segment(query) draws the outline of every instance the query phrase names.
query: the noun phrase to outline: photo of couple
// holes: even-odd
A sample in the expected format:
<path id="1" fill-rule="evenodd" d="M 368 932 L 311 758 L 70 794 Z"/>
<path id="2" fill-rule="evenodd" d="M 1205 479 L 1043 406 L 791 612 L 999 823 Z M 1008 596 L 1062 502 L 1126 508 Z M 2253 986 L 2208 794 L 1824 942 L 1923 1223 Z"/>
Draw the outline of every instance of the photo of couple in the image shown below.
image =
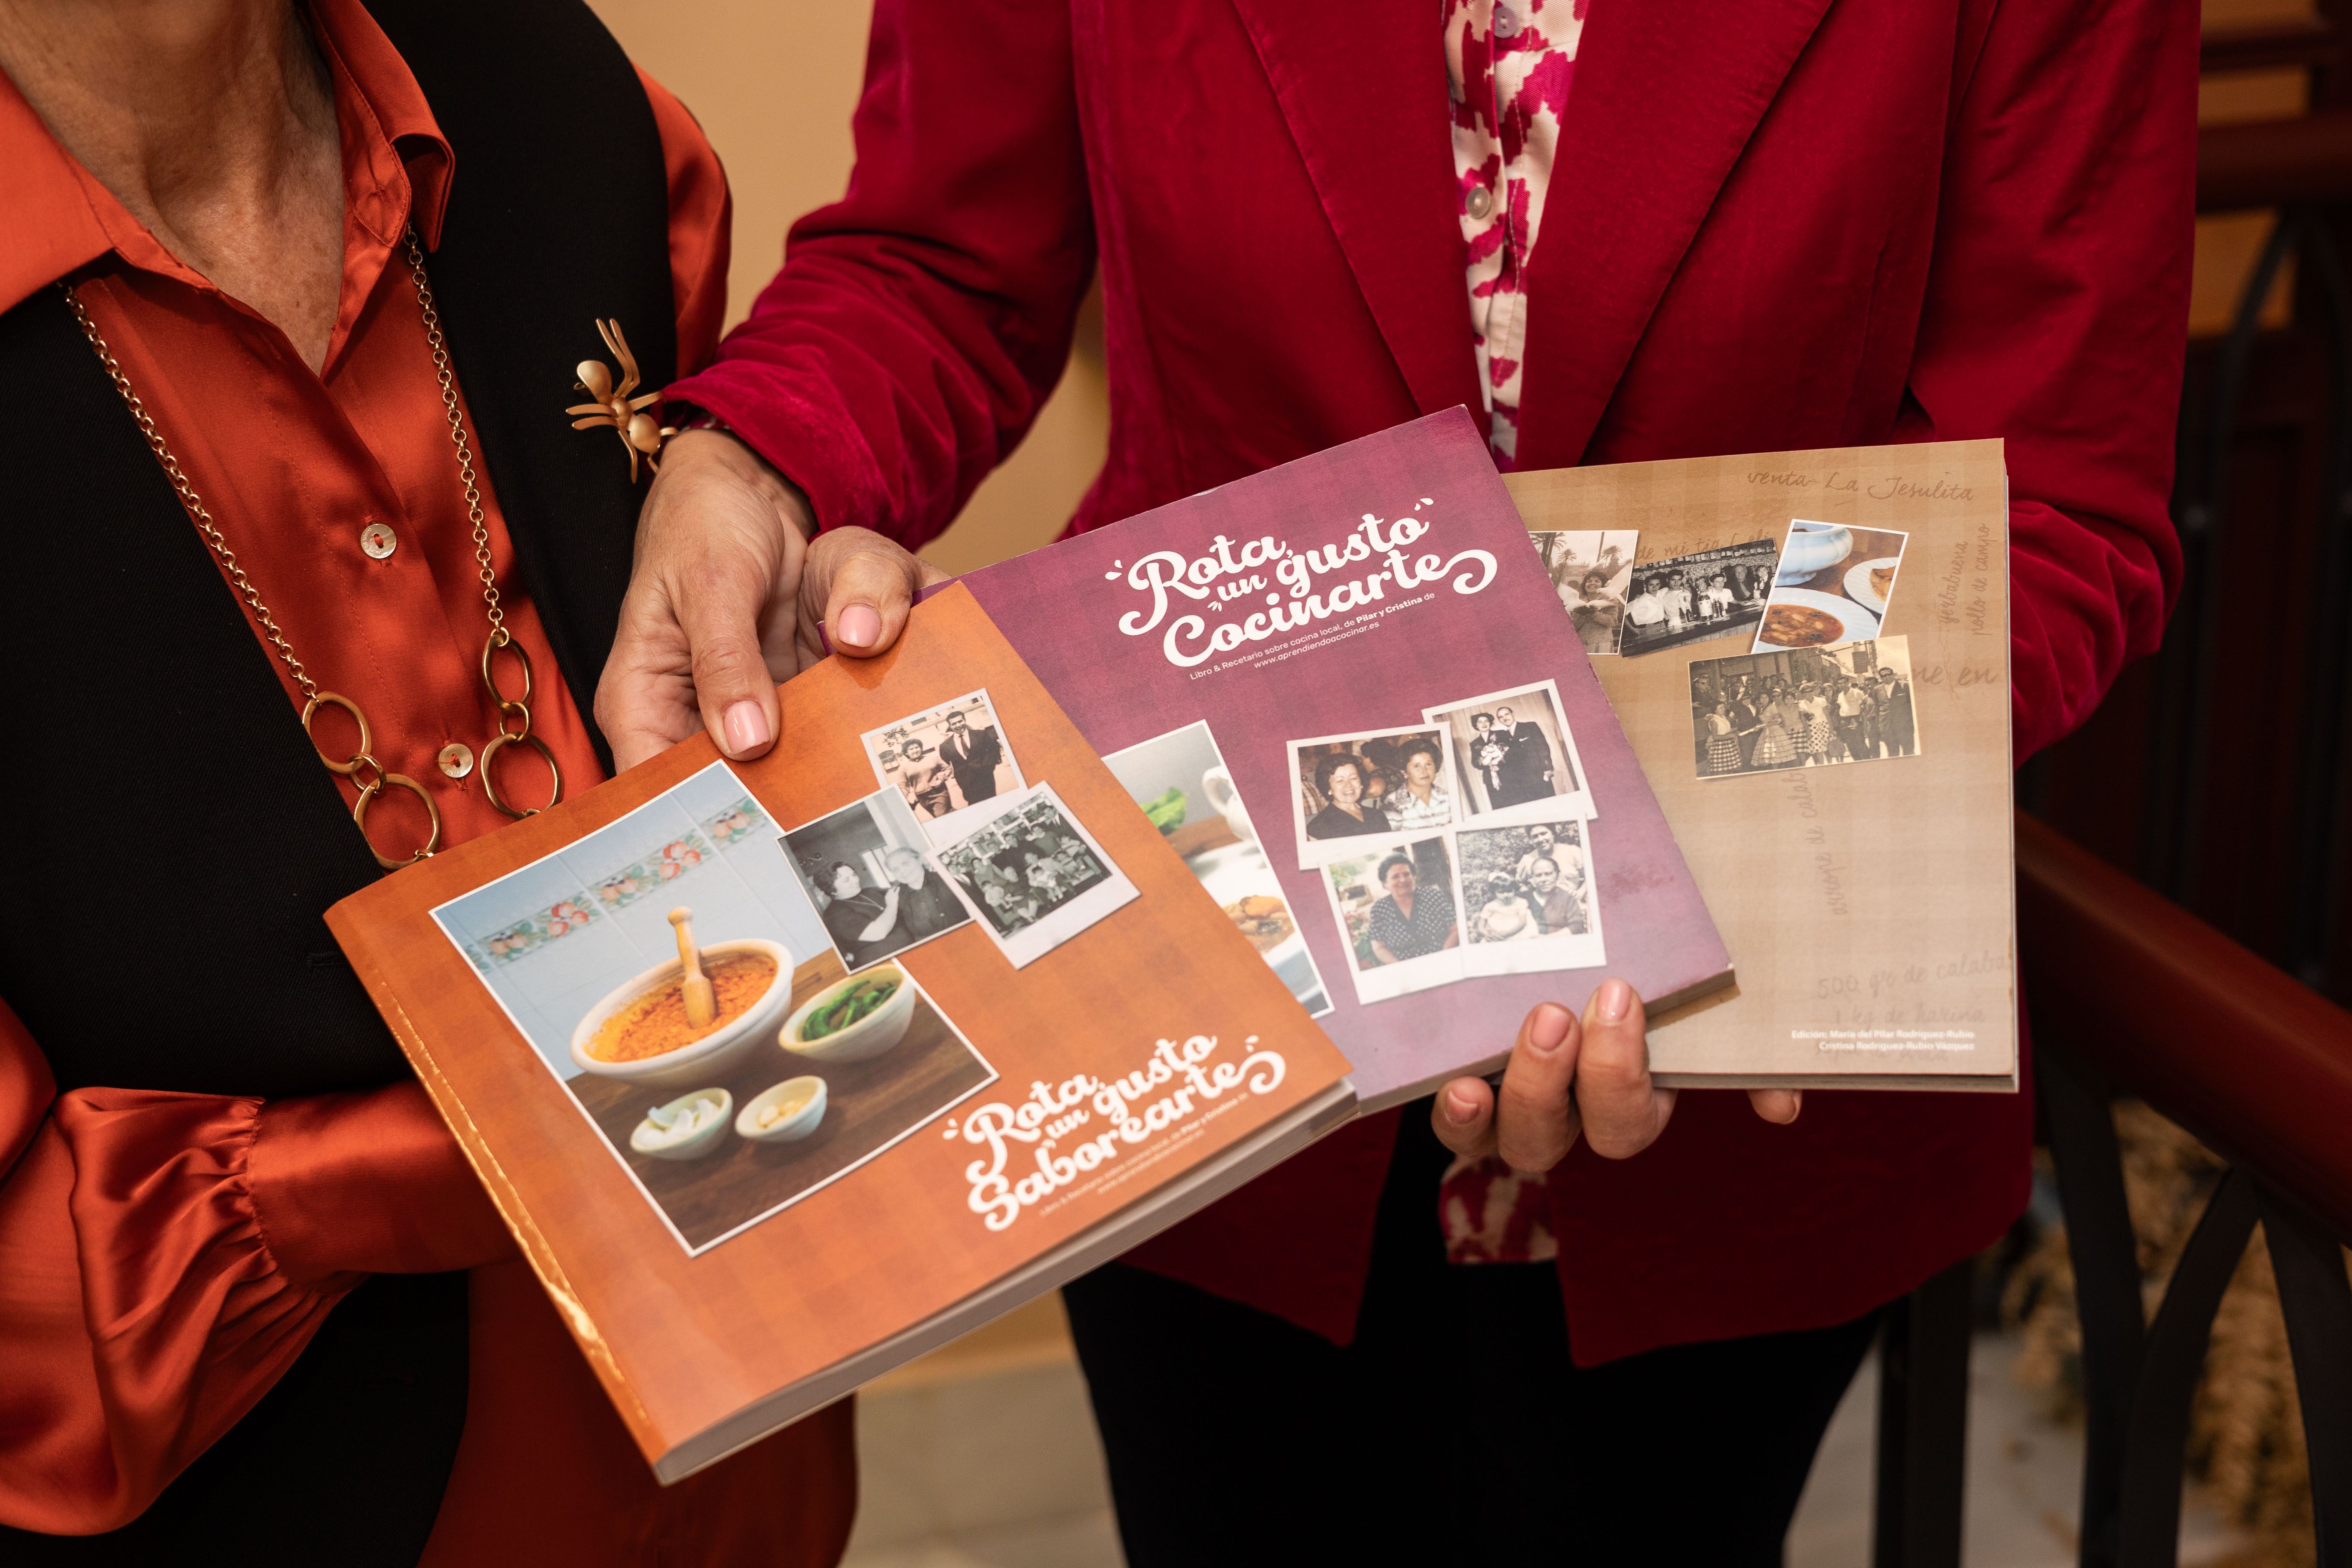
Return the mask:
<path id="1" fill-rule="evenodd" d="M 861 736 L 880 784 L 899 793 L 925 829 L 928 841 L 936 846 L 954 838 L 963 826 L 962 815 L 1024 787 L 1024 782 L 984 689 Z"/>
<path id="2" fill-rule="evenodd" d="M 1516 822 L 1595 815 L 1555 683 L 1548 680 L 1536 685 L 1482 696 L 1452 707 L 1425 710 L 1423 718 L 1446 727 L 1465 823 L 1482 818 Z"/>
<path id="3" fill-rule="evenodd" d="M 969 921 L 971 916 L 929 860 L 923 833 L 899 792 L 887 789 L 782 836 L 783 847 L 846 971 L 855 973 Z"/>
<path id="4" fill-rule="evenodd" d="M 1348 840 L 1449 826 L 1458 819 L 1455 795 L 1446 785 L 1447 750 L 1443 730 L 1433 729 L 1325 737 L 1290 742 L 1294 819 L 1301 847 L 1300 868 L 1307 869 L 1362 852 Z"/>
<path id="5" fill-rule="evenodd" d="M 1828 648 L 1780 651 L 1694 662 L 1690 669 L 1694 756 L 1698 776 L 1706 778 L 1918 754 L 1919 746 L 1906 637 L 1885 637 Z"/>

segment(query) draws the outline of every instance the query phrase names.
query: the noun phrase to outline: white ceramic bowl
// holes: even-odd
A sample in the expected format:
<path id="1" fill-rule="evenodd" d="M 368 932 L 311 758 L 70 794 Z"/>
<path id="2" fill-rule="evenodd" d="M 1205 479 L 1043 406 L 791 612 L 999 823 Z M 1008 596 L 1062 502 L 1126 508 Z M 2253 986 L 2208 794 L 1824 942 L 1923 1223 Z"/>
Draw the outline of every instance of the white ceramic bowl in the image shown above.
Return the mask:
<path id="1" fill-rule="evenodd" d="M 1867 610 L 1842 595 L 1826 594 L 1812 590 L 1781 589 L 1773 595 L 1773 602 L 1821 611 L 1836 617 L 1843 630 L 1824 643 L 1806 645 L 1826 648 L 1877 637 L 1879 628 L 1877 618 Z M 1766 648 L 1780 648 L 1787 646 L 1769 641 L 1759 627 L 1757 647 Z"/>
<path id="2" fill-rule="evenodd" d="M 911 977 L 896 964 L 882 964 L 846 977 L 824 988 L 792 1014 L 779 1032 L 777 1042 L 784 1050 L 822 1063 L 860 1062 L 880 1057 L 897 1046 L 905 1036 L 912 1021 L 916 992 Z M 804 1022 L 828 1002 L 860 980 L 882 978 L 892 973 L 900 976 L 898 987 L 880 1007 L 850 1026 L 813 1042 L 800 1038 Z"/>
<path id="3" fill-rule="evenodd" d="M 698 1089 L 657 1109 L 666 1111 L 679 1110 L 698 1100 L 715 1100 L 719 1111 L 707 1124 L 679 1142 L 667 1142 L 667 1132 L 649 1118 L 641 1121 L 632 1133 L 629 1144 L 634 1151 L 658 1159 L 683 1161 L 698 1159 L 715 1151 L 728 1130 L 733 1107 L 730 1094 L 724 1088 Z"/>
<path id="4" fill-rule="evenodd" d="M 1781 584 L 1796 583 L 1843 560 L 1853 550 L 1851 531 L 1843 526 L 1824 529 L 1794 528 L 1790 532 L 1777 567 L 1776 581 Z"/>
<path id="5" fill-rule="evenodd" d="M 806 1138 L 816 1131 L 827 1108 L 827 1089 L 823 1078 L 803 1076 L 787 1079 L 769 1088 L 745 1104 L 735 1119 L 735 1132 L 754 1142 L 788 1142 Z M 764 1128 L 759 1125 L 760 1113 L 803 1086 L 814 1086 L 810 1099 L 799 1110 Z"/>
<path id="6" fill-rule="evenodd" d="M 659 1056 L 626 1062 L 605 1061 L 590 1055 L 589 1048 L 598 1029 L 614 1014 L 658 984 L 677 984 L 683 968 L 676 958 L 634 977 L 601 999 L 577 1024 L 569 1047 L 573 1062 L 587 1072 L 653 1087 L 676 1087 L 717 1078 L 754 1047 L 790 1001 L 793 960 L 783 945 L 765 939 L 747 938 L 711 943 L 700 949 L 705 962 L 734 952 L 762 952 L 776 960 L 777 973 L 767 992 L 739 1017 L 698 1041 Z"/>

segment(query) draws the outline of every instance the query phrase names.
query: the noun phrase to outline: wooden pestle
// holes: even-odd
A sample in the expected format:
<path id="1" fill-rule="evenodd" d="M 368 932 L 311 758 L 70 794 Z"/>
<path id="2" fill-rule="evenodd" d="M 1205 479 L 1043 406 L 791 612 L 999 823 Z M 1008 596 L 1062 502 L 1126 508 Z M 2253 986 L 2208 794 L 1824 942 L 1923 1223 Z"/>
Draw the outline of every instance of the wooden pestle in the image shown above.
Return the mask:
<path id="1" fill-rule="evenodd" d="M 692 910 L 683 905 L 669 911 L 667 918 L 676 931 L 679 954 L 683 969 L 683 994 L 688 1025 L 696 1028 L 705 1028 L 716 1020 L 719 1011 L 714 984 L 702 970 L 691 929 Z"/>

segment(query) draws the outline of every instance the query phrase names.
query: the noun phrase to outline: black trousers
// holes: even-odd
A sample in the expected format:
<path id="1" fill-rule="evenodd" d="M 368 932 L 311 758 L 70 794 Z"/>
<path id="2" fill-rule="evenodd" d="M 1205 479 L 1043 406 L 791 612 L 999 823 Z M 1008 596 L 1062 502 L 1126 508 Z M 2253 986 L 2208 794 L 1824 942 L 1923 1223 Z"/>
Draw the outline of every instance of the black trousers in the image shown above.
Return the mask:
<path id="1" fill-rule="evenodd" d="M 1448 1157 L 1429 1131 L 1426 1103 L 1407 1108 L 1381 1212 L 1357 1340 L 1342 1349 L 1273 1316 L 1125 1265 L 1112 1264 L 1066 1288 L 1065 1299 L 1107 1454 L 1129 1568 L 1199 1568 L 1211 1564 L 1706 1565 L 1709 1568 L 1779 1568 L 1782 1542 L 1826 1425 L 1872 1341 L 1879 1312 L 1834 1328 L 1664 1349 L 1586 1370 L 1571 1364 L 1556 1273 L 1549 1265 L 1448 1266 L 1438 1228 L 1436 1184 Z"/>

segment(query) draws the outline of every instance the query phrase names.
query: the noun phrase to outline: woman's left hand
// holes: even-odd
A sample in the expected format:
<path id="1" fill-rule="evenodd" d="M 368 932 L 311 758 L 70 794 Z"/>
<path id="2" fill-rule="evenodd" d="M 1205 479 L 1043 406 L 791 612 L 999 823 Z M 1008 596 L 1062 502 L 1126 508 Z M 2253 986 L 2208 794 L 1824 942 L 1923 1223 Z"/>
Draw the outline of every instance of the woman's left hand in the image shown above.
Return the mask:
<path id="1" fill-rule="evenodd" d="M 1649 1071 L 1644 1008 L 1629 984 L 1612 978 L 1594 990 L 1581 1022 L 1559 1003 L 1541 1003 L 1524 1020 L 1498 1091 L 1479 1078 L 1465 1077 L 1447 1083 L 1434 1098 L 1431 1120 L 1439 1140 L 1457 1155 L 1473 1158 L 1498 1155 L 1515 1170 L 1545 1173 L 1565 1157 L 1581 1134 L 1603 1158 L 1624 1159 L 1647 1147 L 1664 1131 L 1677 1091 L 1654 1086 Z M 1749 1090 L 1751 1104 L 1763 1120 L 1783 1125 L 1796 1120 L 1801 1108 L 1801 1090 L 1768 1089 Z"/>

